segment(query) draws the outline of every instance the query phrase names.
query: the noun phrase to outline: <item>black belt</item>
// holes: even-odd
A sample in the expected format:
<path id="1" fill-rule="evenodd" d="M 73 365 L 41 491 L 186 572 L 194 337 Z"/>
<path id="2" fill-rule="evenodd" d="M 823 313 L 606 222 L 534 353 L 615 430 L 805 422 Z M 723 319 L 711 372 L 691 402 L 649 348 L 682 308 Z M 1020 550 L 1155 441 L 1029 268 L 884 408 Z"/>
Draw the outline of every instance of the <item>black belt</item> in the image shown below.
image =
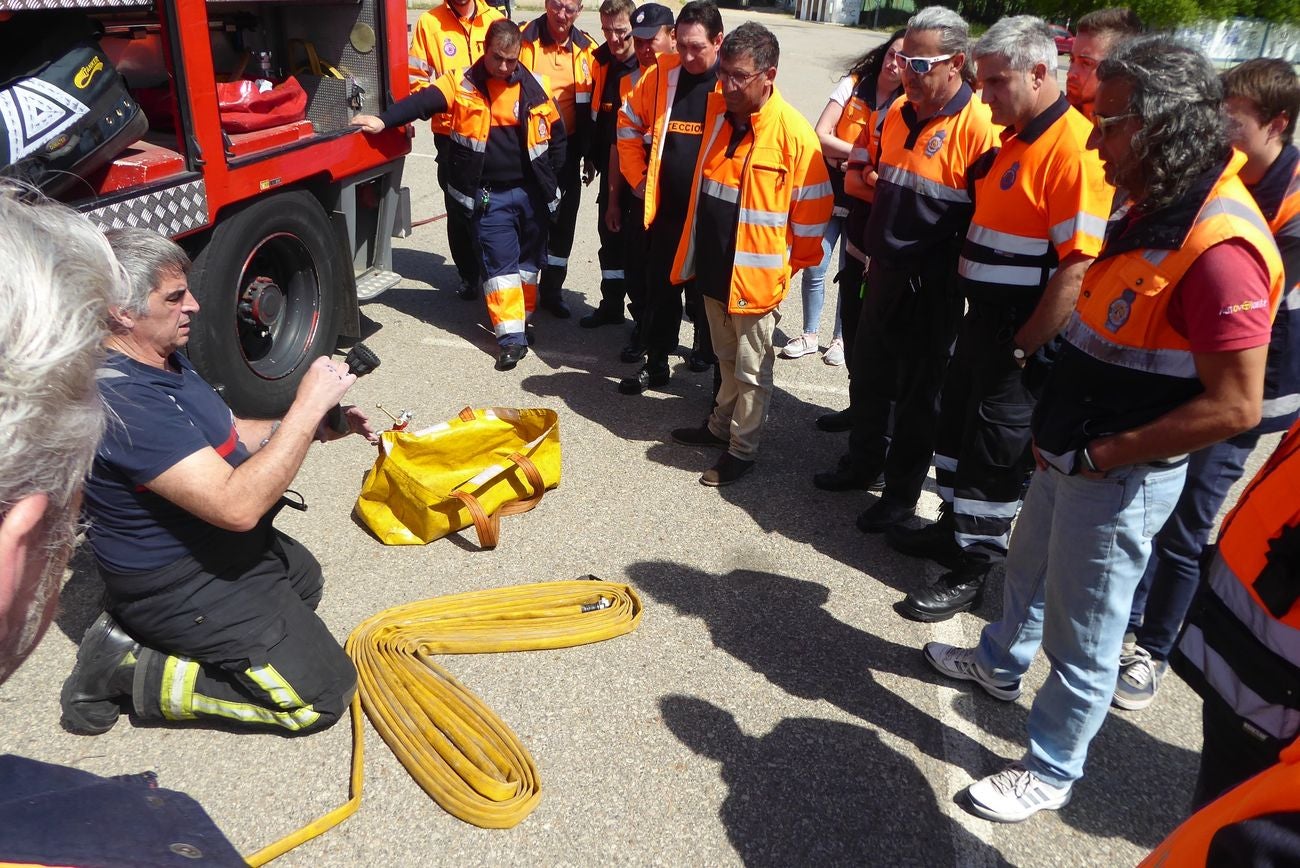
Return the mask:
<path id="1" fill-rule="evenodd" d="M 485 191 L 490 192 L 499 192 L 522 188 L 526 183 L 524 179 L 518 179 L 511 181 L 495 181 L 485 182 L 481 184 L 481 188 Z"/>

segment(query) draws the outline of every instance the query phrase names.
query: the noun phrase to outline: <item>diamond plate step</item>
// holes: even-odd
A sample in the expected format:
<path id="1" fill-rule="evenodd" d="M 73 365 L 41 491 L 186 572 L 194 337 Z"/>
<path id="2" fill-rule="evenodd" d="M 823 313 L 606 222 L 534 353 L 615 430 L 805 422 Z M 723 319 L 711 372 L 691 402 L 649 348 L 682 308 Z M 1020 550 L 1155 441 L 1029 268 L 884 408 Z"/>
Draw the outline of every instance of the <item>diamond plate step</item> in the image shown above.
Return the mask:
<path id="1" fill-rule="evenodd" d="M 370 301 L 382 294 L 386 290 L 398 284 L 403 278 L 396 272 L 373 268 L 357 278 L 357 297 L 359 301 Z"/>

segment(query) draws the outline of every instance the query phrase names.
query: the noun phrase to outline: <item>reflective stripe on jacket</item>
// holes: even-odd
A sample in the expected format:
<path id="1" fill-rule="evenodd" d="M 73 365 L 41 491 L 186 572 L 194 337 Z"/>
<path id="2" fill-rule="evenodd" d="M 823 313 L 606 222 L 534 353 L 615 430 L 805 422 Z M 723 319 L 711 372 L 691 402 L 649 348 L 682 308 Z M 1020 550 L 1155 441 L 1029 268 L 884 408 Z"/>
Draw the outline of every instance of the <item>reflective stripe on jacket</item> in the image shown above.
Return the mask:
<path id="1" fill-rule="evenodd" d="M 1215 838 L 1221 831 L 1236 824 L 1267 815 L 1300 812 L 1300 743 L 1293 743 L 1281 752 L 1280 762 L 1232 789 L 1194 814 L 1174 831 L 1140 864 L 1139 868 L 1189 868 L 1208 865 Z M 1242 853 L 1231 853 L 1235 864 L 1250 864 Z M 1288 855 L 1293 859 L 1300 859 L 1300 854 L 1292 850 Z M 1230 851 L 1224 850 L 1215 856 L 1227 856 Z M 1286 857 L 1275 851 L 1272 855 Z M 1279 861 L 1266 864 L 1283 864 Z"/>
<path id="2" fill-rule="evenodd" d="M 1202 696 L 1216 695 L 1242 718 L 1248 729 L 1272 739 L 1292 740 L 1300 730 L 1300 496 L 1300 423 L 1295 424 L 1253 479 L 1223 522 L 1214 559 L 1207 572 L 1204 591 L 1195 603 L 1173 660 L 1178 672 Z"/>
<path id="3" fill-rule="evenodd" d="M 449 109 L 451 148 L 447 193 L 457 203 L 471 213 L 475 210 L 492 118 L 487 85 L 488 74 L 483 64 L 479 61 L 455 81 L 445 77 L 439 85 L 445 92 L 454 86 L 454 98 Z M 564 160 L 565 142 L 564 127 L 545 80 L 530 72 L 521 63 L 508 83 L 519 89 L 518 101 L 521 125 L 526 128 L 525 145 L 533 176 L 543 193 L 552 218 L 557 213 L 559 201 L 558 171 Z"/>
<path id="4" fill-rule="evenodd" d="M 482 0 L 476 0 L 473 18 L 461 20 L 446 1 L 422 14 L 415 24 L 408 59 L 410 89 L 413 94 L 447 73 L 461 73 L 482 57 L 486 32 L 491 23 L 504 17 L 500 10 Z M 447 135 L 450 131 L 450 116 L 443 114 L 432 117 L 431 127 L 434 134 Z"/>
<path id="5" fill-rule="evenodd" d="M 1166 313 L 1179 283 L 1195 261 L 1212 246 L 1236 238 L 1252 247 L 1266 266 L 1269 281 L 1267 302 L 1275 311 L 1282 289 L 1282 266 L 1273 238 L 1257 206 L 1237 175 L 1245 157 L 1236 152 L 1220 170 L 1205 173 L 1181 200 L 1127 224 L 1119 212 L 1108 229 L 1105 247 L 1085 275 L 1076 308 L 1066 326 L 1062 348 L 1034 415 L 1034 437 L 1040 453 L 1064 472 L 1072 470 L 1052 458 L 1068 458 L 1093 439 L 1140 427 L 1185 403 L 1202 391 L 1189 341 L 1173 327 Z"/>
<path id="6" fill-rule="evenodd" d="M 752 144 L 737 176 L 735 160 L 723 160 L 714 176 L 706 171 L 711 155 L 728 147 L 732 129 L 726 118 L 725 98 L 717 90 L 709 95 L 703 126 L 705 136 L 696 165 L 684 231 L 673 263 L 672 283 L 683 283 L 694 277 L 696 256 L 716 253 L 695 250 L 695 226 L 699 197 L 710 193 L 739 204 L 728 311 L 733 314 L 760 315 L 776 308 L 785 297 L 793 271 L 820 263 L 823 231 L 831 214 L 833 197 L 818 139 L 810 124 L 774 90 L 762 107 L 750 117 Z"/>
<path id="7" fill-rule="evenodd" d="M 1019 130 L 1001 133 L 1001 145 L 986 174 L 974 183 L 975 209 L 958 264 L 962 292 L 970 301 L 1013 306 L 1021 312 L 1020 323 L 1032 312 L 1060 261 L 1075 252 L 1094 259 L 1101 249 L 1115 189 L 1106 180 L 1098 152 L 1085 147 L 1093 127 L 1062 97 Z"/>

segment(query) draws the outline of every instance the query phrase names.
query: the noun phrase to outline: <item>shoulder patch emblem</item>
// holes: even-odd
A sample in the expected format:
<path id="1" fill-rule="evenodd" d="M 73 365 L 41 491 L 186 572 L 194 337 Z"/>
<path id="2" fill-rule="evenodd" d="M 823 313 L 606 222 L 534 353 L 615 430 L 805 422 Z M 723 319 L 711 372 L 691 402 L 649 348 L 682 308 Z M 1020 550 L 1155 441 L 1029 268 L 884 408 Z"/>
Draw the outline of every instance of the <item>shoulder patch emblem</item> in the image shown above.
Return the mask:
<path id="1" fill-rule="evenodd" d="M 538 140 L 543 141 L 547 139 L 549 130 L 547 120 L 543 117 L 538 118 Z"/>
<path id="2" fill-rule="evenodd" d="M 928 141 L 925 147 L 925 156 L 930 157 L 935 156 L 941 148 L 946 137 L 946 130 L 941 129 L 935 132 Z"/>
<path id="3" fill-rule="evenodd" d="M 1132 302 L 1137 295 L 1132 289 L 1125 289 L 1109 306 L 1107 312 L 1107 320 L 1105 326 L 1108 331 L 1115 333 L 1127 322 L 1131 314 Z"/>
<path id="4" fill-rule="evenodd" d="M 1016 177 L 1020 168 L 1018 160 L 1010 166 L 1003 174 L 1000 179 L 999 186 L 1003 191 L 1007 191 L 1014 185 Z"/>
<path id="5" fill-rule="evenodd" d="M 451 38 L 444 38 L 443 51 L 447 57 L 454 57 L 457 53 L 457 47 Z"/>

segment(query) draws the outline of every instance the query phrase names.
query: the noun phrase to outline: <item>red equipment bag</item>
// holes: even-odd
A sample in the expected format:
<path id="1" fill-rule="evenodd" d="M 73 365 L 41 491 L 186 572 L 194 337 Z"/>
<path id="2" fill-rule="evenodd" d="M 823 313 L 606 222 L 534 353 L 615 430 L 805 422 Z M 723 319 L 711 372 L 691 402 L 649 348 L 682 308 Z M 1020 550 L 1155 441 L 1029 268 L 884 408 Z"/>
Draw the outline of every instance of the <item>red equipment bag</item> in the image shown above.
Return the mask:
<path id="1" fill-rule="evenodd" d="M 226 133 L 246 133 L 303 120 L 306 116 L 308 95 L 295 78 L 290 78 L 268 90 L 260 90 L 258 82 L 251 80 L 240 80 L 229 82 L 218 82 L 217 87 L 221 125 Z"/>

